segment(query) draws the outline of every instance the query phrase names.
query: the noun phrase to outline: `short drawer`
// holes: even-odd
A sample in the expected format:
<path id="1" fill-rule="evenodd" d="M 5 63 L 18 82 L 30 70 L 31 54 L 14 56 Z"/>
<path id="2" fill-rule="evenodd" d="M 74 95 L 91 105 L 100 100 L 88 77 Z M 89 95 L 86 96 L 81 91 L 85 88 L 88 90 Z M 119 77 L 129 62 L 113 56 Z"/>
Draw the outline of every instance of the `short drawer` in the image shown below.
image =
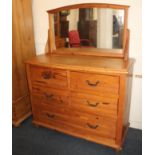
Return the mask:
<path id="1" fill-rule="evenodd" d="M 39 85 L 51 87 L 56 88 L 66 88 L 68 87 L 67 76 L 67 72 L 65 70 L 53 69 L 44 67 L 40 67 L 32 66 L 30 68 L 30 74 L 32 82 L 32 85 Z"/>
<path id="2" fill-rule="evenodd" d="M 71 72 L 70 75 L 70 81 L 71 89 L 77 91 L 77 90 L 81 91 L 85 91 L 96 94 L 108 94 L 112 96 L 116 96 L 118 94 L 119 88 L 119 77 L 116 76 L 104 75 L 89 73 L 83 73 L 75 72 Z"/>
<path id="3" fill-rule="evenodd" d="M 117 117 L 118 99 L 119 98 L 111 98 L 104 96 L 97 96 L 84 93 L 73 92 L 71 93 L 70 102 L 70 106 L 74 108 L 75 109 L 92 114 L 96 115 L 97 114 L 103 116 L 113 117 L 115 118 Z"/>

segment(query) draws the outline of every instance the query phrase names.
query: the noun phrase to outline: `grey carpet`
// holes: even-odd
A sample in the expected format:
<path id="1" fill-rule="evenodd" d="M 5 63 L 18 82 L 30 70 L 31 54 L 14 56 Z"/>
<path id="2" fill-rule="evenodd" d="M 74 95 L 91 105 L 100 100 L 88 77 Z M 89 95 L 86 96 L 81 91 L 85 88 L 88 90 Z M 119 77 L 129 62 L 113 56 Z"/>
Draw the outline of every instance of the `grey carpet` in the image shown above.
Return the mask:
<path id="1" fill-rule="evenodd" d="M 22 125 L 18 128 L 13 128 L 12 133 L 12 154 L 15 155 L 117 155 L 116 151 L 110 148 L 91 142 L 81 139 L 70 136 L 56 131 L 47 129 L 42 127 L 37 128 L 31 124 L 32 118 L 31 118 L 22 123 Z M 137 129 L 129 128 L 127 136 L 124 145 L 123 150 L 118 154 L 123 155 L 141 155 L 142 153 L 142 131 Z"/>

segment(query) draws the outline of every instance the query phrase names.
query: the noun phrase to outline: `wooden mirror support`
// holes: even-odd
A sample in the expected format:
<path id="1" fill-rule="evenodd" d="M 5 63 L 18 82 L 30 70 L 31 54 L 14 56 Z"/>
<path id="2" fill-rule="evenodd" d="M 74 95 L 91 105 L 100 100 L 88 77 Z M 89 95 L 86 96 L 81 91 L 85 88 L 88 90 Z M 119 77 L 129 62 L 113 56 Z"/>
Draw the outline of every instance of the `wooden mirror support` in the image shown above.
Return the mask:
<path id="1" fill-rule="evenodd" d="M 46 50 L 46 53 L 60 54 L 64 54 L 68 53 L 78 55 L 91 55 L 102 56 L 113 57 L 124 58 L 124 60 L 127 60 L 128 58 L 128 49 L 129 35 L 129 31 L 127 27 L 128 23 L 128 10 L 129 6 L 123 5 L 110 4 L 96 3 L 87 3 L 83 4 L 78 4 L 66 6 L 50 10 L 47 11 L 49 16 L 49 24 L 48 39 L 47 43 L 48 47 L 48 50 Z M 124 21 L 123 40 L 123 48 L 121 49 L 101 49 L 95 48 L 97 49 L 89 49 L 90 52 L 87 50 L 75 49 L 56 49 L 55 44 L 54 28 L 54 24 L 53 17 L 54 19 L 54 14 L 64 10 L 76 9 L 80 9 L 78 8 L 104 8 L 119 9 L 124 10 Z"/>

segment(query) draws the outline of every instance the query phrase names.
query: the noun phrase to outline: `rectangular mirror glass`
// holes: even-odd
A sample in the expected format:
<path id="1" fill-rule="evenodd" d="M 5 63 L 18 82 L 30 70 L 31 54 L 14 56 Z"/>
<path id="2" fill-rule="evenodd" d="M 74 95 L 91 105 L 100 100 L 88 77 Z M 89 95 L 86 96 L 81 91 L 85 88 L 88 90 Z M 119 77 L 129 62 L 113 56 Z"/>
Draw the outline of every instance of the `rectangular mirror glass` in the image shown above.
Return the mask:
<path id="1" fill-rule="evenodd" d="M 80 8 L 78 9 L 64 10 L 60 12 L 54 14 L 54 24 L 55 40 L 56 48 L 66 47 L 67 48 L 88 48 L 86 47 L 93 48 L 115 49 L 122 49 L 123 47 L 124 22 L 124 10 L 105 8 Z"/>

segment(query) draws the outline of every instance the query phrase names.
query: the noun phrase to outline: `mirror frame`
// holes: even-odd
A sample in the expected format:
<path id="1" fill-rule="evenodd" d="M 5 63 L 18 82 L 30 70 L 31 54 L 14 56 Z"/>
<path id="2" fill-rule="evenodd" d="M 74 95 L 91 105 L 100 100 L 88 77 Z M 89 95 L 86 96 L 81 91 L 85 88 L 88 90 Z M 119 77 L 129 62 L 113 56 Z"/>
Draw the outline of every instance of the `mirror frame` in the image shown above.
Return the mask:
<path id="1" fill-rule="evenodd" d="M 81 3 L 83 4 L 79 4 L 69 5 L 65 6 L 54 9 L 48 10 L 47 12 L 49 16 L 49 24 L 48 39 L 48 43 L 47 41 L 48 48 L 46 48 L 48 53 L 58 53 L 58 51 L 61 53 L 59 49 L 56 49 L 55 44 L 55 38 L 53 29 L 54 23 L 53 19 L 54 13 L 57 13 L 63 10 L 77 9 L 80 8 L 104 8 L 119 9 L 124 10 L 124 24 L 123 41 L 123 47 L 121 50 L 115 49 L 99 49 L 97 48 L 91 51 L 94 51 L 92 55 L 109 56 L 114 57 L 118 57 L 126 59 L 128 59 L 128 55 L 129 37 L 129 31 L 127 27 L 128 23 L 128 10 L 129 6 L 125 5 L 110 4 L 104 3 Z M 90 55 L 88 54 L 84 54 L 84 50 L 82 50 L 84 55 Z M 116 53 L 115 52 L 116 50 L 120 52 Z M 67 50 L 64 51 L 71 51 L 66 48 Z M 93 54 L 96 53 L 98 54 Z M 76 49 L 75 51 L 77 51 Z M 86 53 L 88 53 L 87 51 Z M 76 54 L 75 52 L 74 54 Z"/>

